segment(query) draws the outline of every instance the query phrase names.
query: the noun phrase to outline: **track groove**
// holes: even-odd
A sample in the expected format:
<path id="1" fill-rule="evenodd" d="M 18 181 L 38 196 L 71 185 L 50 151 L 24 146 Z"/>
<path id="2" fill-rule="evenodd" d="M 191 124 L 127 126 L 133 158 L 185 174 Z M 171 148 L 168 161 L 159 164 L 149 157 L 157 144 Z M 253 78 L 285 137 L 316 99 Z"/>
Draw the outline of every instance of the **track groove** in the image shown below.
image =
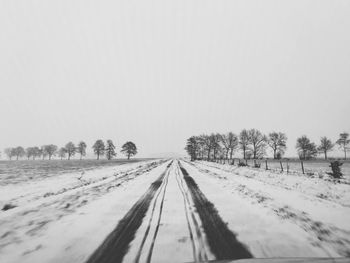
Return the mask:
<path id="1" fill-rule="evenodd" d="M 151 226 L 153 219 L 154 214 L 157 203 L 157 201 L 159 197 L 161 192 L 164 185 L 164 180 L 163 183 L 158 192 L 154 200 L 150 217 L 146 230 L 139 249 L 134 262 L 137 263 L 139 262 L 143 248 L 148 236 Z M 168 165 L 168 169 L 171 166 L 172 162 Z"/>
<path id="2" fill-rule="evenodd" d="M 225 222 L 223 221 L 214 205 L 208 200 L 199 188 L 197 184 L 193 178 L 189 175 L 185 168 L 179 163 L 182 174 L 190 192 L 198 213 L 202 222 L 202 225 L 206 234 L 210 248 L 216 257 L 217 260 L 229 259 L 233 259 L 252 258 L 252 255 L 249 251 L 244 244 L 240 243 L 237 239 L 234 233 L 229 230 Z"/>
<path id="3" fill-rule="evenodd" d="M 151 259 L 155 242 L 159 229 L 161 218 L 162 213 L 163 209 L 164 202 L 166 189 L 168 183 L 169 173 L 169 169 L 168 172 L 164 181 L 165 181 L 164 185 L 162 198 L 161 201 L 159 213 L 157 222 L 156 229 L 153 236 L 151 246 L 149 250 L 149 251 L 146 262 L 149 263 L 151 262 Z"/>
<path id="4" fill-rule="evenodd" d="M 129 248 L 130 242 L 134 239 L 136 231 L 140 226 L 149 208 L 150 204 L 154 197 L 157 191 L 161 187 L 164 178 L 168 173 L 169 168 L 170 164 L 169 164 L 164 172 L 159 176 L 157 180 L 153 182 L 149 188 L 133 206 L 127 213 L 119 222 L 116 228 L 111 232 L 100 246 L 96 250 L 90 257 L 87 261 L 87 263 L 111 263 L 122 262 L 123 259 Z"/>
<path id="5" fill-rule="evenodd" d="M 207 261 L 208 259 L 207 252 L 206 254 L 205 247 L 205 237 L 203 237 L 199 224 L 195 216 L 193 210 L 188 208 L 191 207 L 190 197 L 188 195 L 188 191 L 185 190 L 186 188 L 184 184 L 183 180 L 180 175 L 180 170 L 179 165 L 177 165 L 176 174 L 176 179 L 184 200 L 185 213 L 188 227 L 190 235 L 192 245 L 193 255 L 195 262 Z M 191 217 L 195 230 L 195 232 L 197 236 L 196 240 L 199 244 L 197 245 L 198 249 L 198 251 L 197 252 L 195 239 L 192 237 L 194 236 L 193 231 L 191 227 L 190 219 Z M 189 215 L 191 216 L 189 219 Z"/>

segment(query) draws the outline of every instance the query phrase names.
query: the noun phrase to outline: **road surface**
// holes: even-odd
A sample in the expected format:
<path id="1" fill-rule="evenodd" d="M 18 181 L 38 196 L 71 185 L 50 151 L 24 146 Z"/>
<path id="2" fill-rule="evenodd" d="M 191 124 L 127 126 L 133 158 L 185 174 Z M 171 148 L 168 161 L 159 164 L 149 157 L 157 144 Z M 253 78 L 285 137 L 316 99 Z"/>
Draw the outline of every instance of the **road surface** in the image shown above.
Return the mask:
<path id="1" fill-rule="evenodd" d="M 289 188 L 275 182 L 269 183 L 250 176 L 251 170 L 231 170 L 217 164 L 174 159 L 132 165 L 126 169 L 121 166 L 114 175 L 83 182 L 70 188 L 65 187 L 45 199 L 30 197 L 38 201 L 25 203 L 21 196 L 22 208 L 4 213 L 0 219 L 0 224 L 8 230 L 1 233 L 0 256 L 7 262 L 75 262 L 100 263 L 125 262 L 198 262 L 212 260 L 288 257 L 345 257 L 350 255 L 350 228 L 349 224 L 350 208 L 340 202 L 333 202 Z"/>

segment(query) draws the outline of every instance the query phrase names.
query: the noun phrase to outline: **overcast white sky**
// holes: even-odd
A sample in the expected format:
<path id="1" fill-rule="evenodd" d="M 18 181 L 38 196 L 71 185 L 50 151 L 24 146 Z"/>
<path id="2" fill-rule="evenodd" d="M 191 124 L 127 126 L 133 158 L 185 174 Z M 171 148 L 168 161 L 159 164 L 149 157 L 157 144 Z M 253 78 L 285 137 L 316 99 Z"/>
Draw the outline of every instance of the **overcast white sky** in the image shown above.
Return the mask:
<path id="1" fill-rule="evenodd" d="M 171 152 L 183 153 L 186 137 L 203 133 L 233 131 L 237 133 L 244 128 L 257 128 L 267 133 L 273 130 L 286 132 L 289 136 L 287 155 L 295 155 L 295 139 L 304 133 L 317 143 L 321 136 L 328 136 L 335 140 L 340 132 L 350 130 L 350 1 L 305 1 L 232 1 L 179 0 L 135 1 L 92 1 L 2 0 L 0 4 L 0 98 L 1 124 L 0 148 L 21 145 L 25 147 L 53 143 L 61 146 L 70 141 L 86 140 L 89 148 L 97 138 L 114 140 L 119 148 L 127 139 L 137 143 L 141 157 L 154 153 Z"/>

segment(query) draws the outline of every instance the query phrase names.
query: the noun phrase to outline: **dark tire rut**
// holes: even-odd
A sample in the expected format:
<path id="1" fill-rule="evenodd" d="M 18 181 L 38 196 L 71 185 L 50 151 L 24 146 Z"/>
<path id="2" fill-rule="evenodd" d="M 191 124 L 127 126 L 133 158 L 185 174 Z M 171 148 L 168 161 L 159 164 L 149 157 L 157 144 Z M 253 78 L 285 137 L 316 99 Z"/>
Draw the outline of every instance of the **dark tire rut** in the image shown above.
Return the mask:
<path id="1" fill-rule="evenodd" d="M 136 232 L 141 225 L 146 214 L 148 210 L 152 200 L 161 186 L 166 175 L 172 163 L 169 163 L 165 171 L 159 176 L 157 180 L 153 182 L 149 188 L 127 213 L 119 222 L 115 229 L 111 232 L 103 242 L 95 251 L 86 262 L 89 263 L 111 263 L 122 262 L 125 255 L 128 251 L 130 243 L 134 239 Z"/>
<path id="2" fill-rule="evenodd" d="M 179 163 L 180 168 L 191 195 L 197 211 L 201 220 L 211 251 L 215 256 L 217 260 L 252 258 L 252 255 L 245 245 L 238 241 L 235 234 L 229 230 L 226 223 L 223 221 L 214 205 L 208 200 L 198 186 L 194 179 L 190 176 L 185 168 Z"/>

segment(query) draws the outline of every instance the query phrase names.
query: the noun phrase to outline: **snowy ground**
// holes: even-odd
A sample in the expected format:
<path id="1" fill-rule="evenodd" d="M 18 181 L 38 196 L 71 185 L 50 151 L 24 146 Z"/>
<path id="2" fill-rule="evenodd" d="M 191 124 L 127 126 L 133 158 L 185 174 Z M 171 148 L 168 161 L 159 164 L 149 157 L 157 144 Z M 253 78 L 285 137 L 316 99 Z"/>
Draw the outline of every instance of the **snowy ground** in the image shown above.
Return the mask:
<path id="1" fill-rule="evenodd" d="M 30 183 L 1 186 L 0 204 L 15 204 L 15 208 L 0 212 L 0 262 L 184 262 L 257 257 L 339 257 L 350 256 L 350 185 L 319 178 L 276 172 L 204 162 L 188 162 L 184 160 L 157 160 L 123 164 L 117 166 L 89 170 L 84 173 L 71 173 L 52 176 Z"/>

